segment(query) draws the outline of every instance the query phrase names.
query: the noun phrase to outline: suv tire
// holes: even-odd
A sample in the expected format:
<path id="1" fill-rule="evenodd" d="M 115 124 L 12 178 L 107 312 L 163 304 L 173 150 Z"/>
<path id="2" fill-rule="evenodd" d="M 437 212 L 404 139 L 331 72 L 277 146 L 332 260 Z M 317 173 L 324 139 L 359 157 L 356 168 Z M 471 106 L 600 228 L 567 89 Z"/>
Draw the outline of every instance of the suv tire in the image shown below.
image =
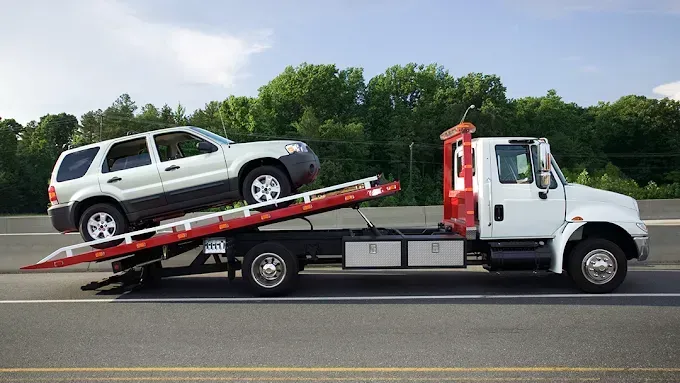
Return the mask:
<path id="1" fill-rule="evenodd" d="M 252 170 L 247 174 L 244 180 L 242 190 L 242 194 L 248 205 L 256 204 L 264 201 L 257 198 L 259 195 L 260 199 L 263 195 L 268 195 L 273 199 L 283 198 L 290 195 L 292 189 L 290 180 L 286 173 L 277 167 L 268 165 L 259 167 Z M 290 205 L 292 201 L 286 201 L 277 205 L 272 205 L 258 208 L 257 211 L 269 211 Z M 268 189 L 262 190 L 262 185 L 266 185 Z"/>
<path id="2" fill-rule="evenodd" d="M 97 203 L 87 208 L 80 217 L 79 224 L 79 230 L 82 238 L 87 242 L 108 237 L 119 235 L 128 231 L 128 223 L 125 217 L 117 207 L 107 203 Z M 122 239 L 92 245 L 93 248 L 102 249 L 120 244 L 124 239 Z M 103 222 L 99 228 L 91 227 L 95 223 Z"/>

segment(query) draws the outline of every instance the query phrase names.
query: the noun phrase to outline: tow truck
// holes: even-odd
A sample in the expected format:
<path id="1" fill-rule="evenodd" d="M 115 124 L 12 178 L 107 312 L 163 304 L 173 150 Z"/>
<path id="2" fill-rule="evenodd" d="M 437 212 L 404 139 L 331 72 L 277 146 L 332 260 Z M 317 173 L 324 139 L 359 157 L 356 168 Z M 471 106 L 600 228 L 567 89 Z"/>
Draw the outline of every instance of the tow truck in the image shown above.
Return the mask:
<path id="1" fill-rule="evenodd" d="M 606 293 L 614 291 L 625 279 L 629 260 L 645 261 L 649 255 L 649 236 L 635 200 L 627 196 L 567 182 L 551 153 L 548 139 L 528 137 L 497 137 L 471 138 L 477 127 L 463 118 L 461 122 L 439 135 L 443 145 L 443 217 L 436 227 L 376 227 L 359 208 L 362 203 L 398 193 L 401 189 L 400 181 L 388 182 L 378 175 L 269 201 L 186 219 L 113 237 L 62 247 L 35 264 L 21 267 L 25 270 L 57 268 L 88 262 L 111 261 L 113 276 L 81 287 L 86 291 L 118 282 L 140 286 L 167 277 L 207 273 L 225 273 L 232 281 L 239 270 L 254 296 L 286 295 L 295 289 L 299 273 L 308 265 L 333 262 L 341 265 L 343 270 L 366 269 L 453 269 L 479 265 L 489 271 L 542 271 L 568 275 L 579 289 L 588 293 Z M 342 208 L 354 208 L 367 224 L 359 229 L 314 229 L 307 217 Z M 310 230 L 262 230 L 262 226 L 301 218 L 310 223 Z M 201 250 L 189 266 L 163 267 L 163 261 L 195 249 Z M 90 245 L 122 238 L 121 244 L 96 250 Z M 258 208 L 293 200 L 288 206 L 259 213 Z M 132 240 L 150 231 L 156 233 L 148 240 Z M 215 263 L 206 263 L 212 257 Z"/>

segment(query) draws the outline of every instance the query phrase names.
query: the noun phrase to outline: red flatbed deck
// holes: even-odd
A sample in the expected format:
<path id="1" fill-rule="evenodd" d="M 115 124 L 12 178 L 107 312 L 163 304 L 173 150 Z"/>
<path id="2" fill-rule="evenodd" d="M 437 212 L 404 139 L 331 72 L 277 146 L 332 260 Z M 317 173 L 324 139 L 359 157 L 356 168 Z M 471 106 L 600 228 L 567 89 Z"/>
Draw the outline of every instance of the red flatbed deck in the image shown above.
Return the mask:
<path id="1" fill-rule="evenodd" d="M 126 243 L 99 250 L 91 247 L 86 243 L 63 248 L 58 250 L 40 262 L 22 267 L 23 270 L 58 268 L 86 262 L 95 262 L 108 261 L 127 256 L 139 251 L 190 240 L 194 240 L 239 229 L 252 228 L 303 217 L 351 206 L 367 201 L 397 193 L 400 189 L 399 181 L 374 186 L 365 180 L 360 180 L 348 187 L 355 189 L 347 191 L 348 185 L 338 185 L 342 189 L 318 193 L 310 192 L 299 194 L 297 198 L 303 197 L 306 202 L 298 203 L 268 212 L 252 212 L 247 208 L 242 208 L 247 216 L 224 219 L 229 213 L 217 217 L 219 222 L 195 227 L 191 227 L 190 220 L 179 221 L 169 225 L 165 225 L 156 229 L 171 227 L 174 232 L 157 234 L 149 239 L 137 241 L 131 241 L 126 238 Z M 144 232 L 154 231 L 147 229 L 125 234 L 128 238 Z M 75 248 L 84 248 L 89 250 L 80 254 L 71 254 Z M 53 258 L 59 253 L 66 253 L 66 257 Z M 179 231 L 175 229 L 182 226 L 190 228 Z M 251 209 L 257 209 L 256 204 Z"/>

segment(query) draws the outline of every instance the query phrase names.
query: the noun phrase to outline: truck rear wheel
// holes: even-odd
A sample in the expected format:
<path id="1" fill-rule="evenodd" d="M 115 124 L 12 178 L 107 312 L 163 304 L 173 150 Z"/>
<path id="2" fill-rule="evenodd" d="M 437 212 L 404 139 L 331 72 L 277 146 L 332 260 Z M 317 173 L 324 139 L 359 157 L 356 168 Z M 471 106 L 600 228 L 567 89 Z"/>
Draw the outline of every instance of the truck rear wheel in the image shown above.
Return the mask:
<path id="1" fill-rule="evenodd" d="M 288 293 L 296 284 L 298 277 L 298 262 L 296 257 L 284 246 L 280 244 L 272 242 L 265 242 L 257 245 L 250 249 L 244 257 L 242 269 L 242 276 L 247 282 L 252 291 L 259 296 L 267 296 L 282 295 Z"/>
<path id="2" fill-rule="evenodd" d="M 567 270 L 570 276 L 579 289 L 585 292 L 592 293 L 609 293 L 616 289 L 624 280 L 627 273 L 627 259 L 625 254 L 619 246 L 608 240 L 601 238 L 587 238 L 576 245 L 572 250 L 568 260 Z"/>

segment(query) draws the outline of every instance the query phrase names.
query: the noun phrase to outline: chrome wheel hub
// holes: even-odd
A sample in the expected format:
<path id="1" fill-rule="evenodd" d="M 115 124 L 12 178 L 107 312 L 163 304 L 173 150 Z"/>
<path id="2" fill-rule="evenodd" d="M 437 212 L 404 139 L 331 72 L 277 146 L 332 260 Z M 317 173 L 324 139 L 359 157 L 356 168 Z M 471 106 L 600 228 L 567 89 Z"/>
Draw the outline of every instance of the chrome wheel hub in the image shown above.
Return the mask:
<path id="1" fill-rule="evenodd" d="M 94 239 L 99 239 L 111 237 L 115 234 L 116 230 L 116 224 L 114 219 L 109 214 L 104 212 L 100 212 L 93 215 L 89 218 L 87 225 L 88 234 Z"/>
<path id="2" fill-rule="evenodd" d="M 263 202 L 273 200 L 279 197 L 281 192 L 281 187 L 277 179 L 270 175 L 261 175 L 252 182 L 251 189 L 251 193 L 254 199 L 259 202 Z"/>
<path id="3" fill-rule="evenodd" d="M 616 259 L 613 254 L 606 250 L 598 249 L 590 252 L 585 256 L 582 265 L 582 271 L 587 280 L 595 284 L 603 284 L 608 282 L 615 276 L 618 266 Z"/>
<path id="4" fill-rule="evenodd" d="M 256 283 L 265 288 L 272 288 L 278 286 L 285 278 L 286 270 L 286 266 L 283 260 L 279 255 L 272 253 L 264 253 L 257 256 L 253 262 L 251 268 L 251 273 Z"/>

